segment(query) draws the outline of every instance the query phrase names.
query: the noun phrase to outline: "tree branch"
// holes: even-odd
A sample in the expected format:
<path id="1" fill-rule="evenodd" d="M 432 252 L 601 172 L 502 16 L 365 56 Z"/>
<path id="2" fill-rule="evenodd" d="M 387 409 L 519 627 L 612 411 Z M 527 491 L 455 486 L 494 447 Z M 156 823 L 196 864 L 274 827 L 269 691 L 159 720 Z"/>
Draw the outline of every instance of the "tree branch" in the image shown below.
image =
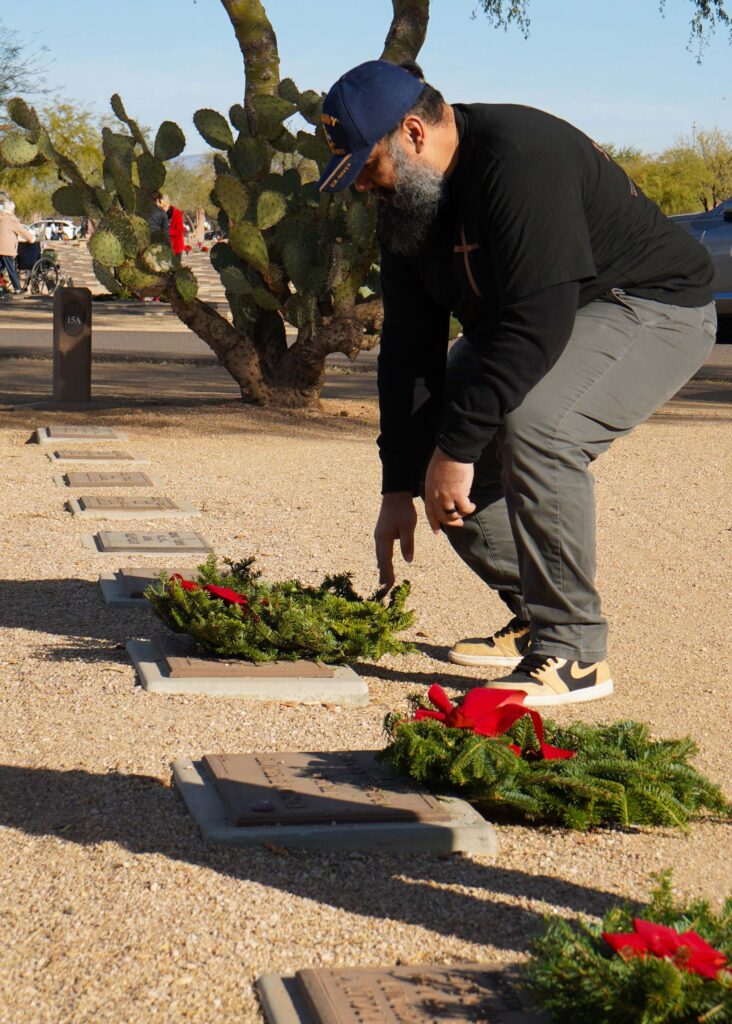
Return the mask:
<path id="1" fill-rule="evenodd" d="M 392 0 L 393 16 L 390 28 L 386 38 L 381 58 L 396 64 L 406 60 L 414 60 L 419 52 L 425 40 L 429 16 L 429 0 Z"/>
<path id="2" fill-rule="evenodd" d="M 245 104 L 249 110 L 252 96 L 260 94 L 276 95 L 279 78 L 279 57 L 276 36 L 261 0 L 220 0 L 232 24 L 243 57 L 245 72 Z"/>

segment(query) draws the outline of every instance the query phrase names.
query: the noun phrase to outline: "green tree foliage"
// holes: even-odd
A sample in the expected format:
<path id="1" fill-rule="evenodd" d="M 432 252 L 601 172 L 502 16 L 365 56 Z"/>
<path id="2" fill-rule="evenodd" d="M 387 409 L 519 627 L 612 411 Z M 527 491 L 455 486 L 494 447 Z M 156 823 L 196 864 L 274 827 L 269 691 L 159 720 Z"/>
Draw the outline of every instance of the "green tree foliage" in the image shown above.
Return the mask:
<path id="1" fill-rule="evenodd" d="M 726 0 L 688 0 L 691 5 L 690 33 L 689 46 L 695 48 L 699 60 L 710 37 L 719 27 L 729 28 L 732 39 L 732 20 L 725 6 Z M 510 26 L 515 25 L 527 36 L 530 29 L 530 0 L 478 0 L 478 6 L 492 23 L 507 30 Z M 658 9 L 661 14 L 665 12 L 666 0 L 656 0 Z"/>
<path id="2" fill-rule="evenodd" d="M 732 974 L 721 972 L 714 981 L 687 971 L 670 960 L 652 957 L 623 960 L 602 937 L 602 933 L 629 933 L 635 917 L 672 928 L 679 932 L 693 931 L 732 961 L 732 898 L 728 898 L 716 913 L 704 899 L 684 905 L 674 897 L 668 872 L 658 876 L 647 906 L 639 910 L 627 905 L 611 909 L 600 924 L 583 921 L 572 923 L 557 917 L 548 920 L 545 932 L 532 946 L 532 957 L 524 971 L 525 984 L 539 1006 L 548 1012 L 552 1019 L 563 1024 L 688 1024 L 732 1024 Z"/>
<path id="3" fill-rule="evenodd" d="M 438 792 L 457 792 L 491 818 L 500 815 L 533 823 L 555 823 L 567 828 L 584 830 L 600 826 L 622 828 L 644 825 L 683 826 L 703 808 L 727 814 L 732 810 L 718 788 L 688 763 L 698 750 L 691 740 L 651 740 L 647 725 L 626 721 L 603 727 L 577 723 L 565 728 L 544 719 L 545 739 L 549 744 L 576 751 L 573 759 L 544 761 L 538 754 L 536 736 L 527 716 L 519 720 L 502 737 L 488 738 L 466 729 L 448 728 L 433 719 L 412 720 L 392 713 L 384 720 L 389 742 L 381 756 L 397 774 L 407 776 Z M 509 747 L 512 742 L 523 750 L 519 758 Z"/>
<path id="4" fill-rule="evenodd" d="M 377 659 L 386 654 L 409 653 L 413 646 L 397 639 L 394 634 L 409 628 L 415 615 L 405 609 L 410 586 L 406 581 L 392 590 L 386 602 L 383 589 L 365 600 L 354 591 L 349 574 L 326 577 L 318 587 L 308 587 L 295 580 L 273 583 L 262 580 L 252 567 L 252 558 L 239 563 L 227 562 L 228 571 L 220 572 L 212 556 L 199 570 L 197 582 L 227 588 L 246 598 L 246 605 L 229 603 L 202 589 L 186 590 L 177 579 L 163 579 L 146 594 L 157 615 L 174 631 L 191 635 L 203 650 L 215 656 L 261 662 L 279 660 L 316 659 L 325 663 L 342 663 L 361 658 Z"/>
<path id="5" fill-rule="evenodd" d="M 604 147 L 646 194 L 668 215 L 711 209 L 732 194 L 732 134 L 724 133 L 717 129 L 695 131 L 690 137 L 679 139 L 676 144 L 657 155 L 647 154 L 630 147 L 624 149 L 611 145 Z"/>
<path id="6" fill-rule="evenodd" d="M 81 173 L 94 185 L 100 185 L 103 159 L 101 130 L 107 119 L 98 117 L 90 108 L 71 100 L 58 99 L 45 105 L 40 114 L 50 133 L 63 153 L 78 166 Z M 56 213 L 51 198 L 59 183 L 57 169 L 53 162 L 45 161 L 35 161 L 28 166 L 12 167 L 0 167 L 0 189 L 6 190 L 14 198 L 20 219 L 29 219 L 35 215 L 52 216 Z M 0 132 L 0 139 L 12 129 L 8 128 L 5 132 Z"/>
<path id="7" fill-rule="evenodd" d="M 215 217 L 218 211 L 211 199 L 211 192 L 214 186 L 215 174 L 212 158 L 203 155 L 193 166 L 179 158 L 168 165 L 165 181 L 165 189 L 174 205 L 192 216 L 199 207 L 203 208 L 209 217 Z"/>

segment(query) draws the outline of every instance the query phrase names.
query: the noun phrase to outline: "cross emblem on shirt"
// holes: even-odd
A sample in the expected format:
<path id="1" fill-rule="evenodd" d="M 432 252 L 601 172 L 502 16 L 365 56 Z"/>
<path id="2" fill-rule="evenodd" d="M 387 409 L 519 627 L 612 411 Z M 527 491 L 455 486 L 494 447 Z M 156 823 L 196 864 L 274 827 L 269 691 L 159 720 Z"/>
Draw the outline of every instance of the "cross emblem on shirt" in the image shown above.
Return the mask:
<path id="1" fill-rule="evenodd" d="M 469 253 L 480 248 L 479 243 L 474 243 L 468 244 L 466 239 L 464 225 L 461 228 L 460 238 L 461 244 L 453 248 L 454 253 L 463 255 L 466 274 L 472 289 L 477 296 L 482 298 L 482 294 L 477 285 L 470 266 Z"/>

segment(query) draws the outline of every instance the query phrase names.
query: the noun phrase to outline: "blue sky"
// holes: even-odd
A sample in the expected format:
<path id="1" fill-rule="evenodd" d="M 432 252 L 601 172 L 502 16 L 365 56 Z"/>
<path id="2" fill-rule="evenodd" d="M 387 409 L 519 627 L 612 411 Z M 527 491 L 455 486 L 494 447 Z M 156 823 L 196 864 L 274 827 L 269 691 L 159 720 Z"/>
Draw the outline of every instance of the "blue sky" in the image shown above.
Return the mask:
<path id="1" fill-rule="evenodd" d="M 717 32 L 699 65 L 687 47 L 692 6 L 689 0 L 667 0 L 665 18 L 658 13 L 658 0 L 530 0 L 531 32 L 527 41 L 515 27 L 506 32 L 493 27 L 481 13 L 471 18 L 476 0 L 433 0 L 429 33 L 419 58 L 429 78 L 452 101 L 517 102 L 541 107 L 567 119 L 600 141 L 659 151 L 696 127 L 732 132 L 732 46 L 726 31 Z M 207 149 L 191 124 L 191 115 L 199 106 L 225 110 L 243 94 L 243 64 L 231 26 L 219 0 L 128 0 L 121 6 L 94 0 L 32 0 L 3 7 L 0 18 L 26 40 L 33 34 L 50 49 L 47 82 L 66 96 L 106 112 L 110 94 L 119 90 L 129 113 L 154 128 L 164 119 L 176 120 L 187 134 L 189 155 Z M 392 13 L 390 0 L 264 0 L 279 40 L 282 77 L 293 77 L 301 88 L 327 89 L 346 68 L 379 55 Z"/>

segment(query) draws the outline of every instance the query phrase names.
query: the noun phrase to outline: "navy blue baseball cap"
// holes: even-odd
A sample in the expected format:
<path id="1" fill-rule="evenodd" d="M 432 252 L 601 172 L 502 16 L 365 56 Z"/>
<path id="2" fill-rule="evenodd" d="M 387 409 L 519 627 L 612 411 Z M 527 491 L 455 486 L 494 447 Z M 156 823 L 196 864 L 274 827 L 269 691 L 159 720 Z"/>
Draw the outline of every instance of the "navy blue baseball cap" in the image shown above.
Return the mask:
<path id="1" fill-rule="evenodd" d="M 327 141 L 333 155 L 318 183 L 320 191 L 330 193 L 341 191 L 351 185 L 361 170 L 376 143 L 395 128 L 413 105 L 425 86 L 424 82 L 403 68 L 381 59 L 364 63 L 345 73 L 333 86 L 324 100 L 321 118 Z"/>

